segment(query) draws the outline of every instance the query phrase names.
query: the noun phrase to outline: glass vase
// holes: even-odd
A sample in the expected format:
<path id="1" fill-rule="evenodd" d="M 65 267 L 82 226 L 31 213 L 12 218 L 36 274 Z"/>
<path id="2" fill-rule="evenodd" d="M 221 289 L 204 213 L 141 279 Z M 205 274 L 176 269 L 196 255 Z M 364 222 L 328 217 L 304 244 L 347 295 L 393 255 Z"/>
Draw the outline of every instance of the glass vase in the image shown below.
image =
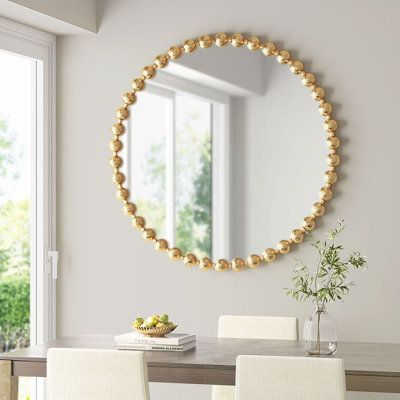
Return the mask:
<path id="1" fill-rule="evenodd" d="M 338 339 L 336 327 L 334 319 L 327 313 L 325 307 L 321 307 L 317 306 L 315 311 L 305 320 L 303 332 L 304 347 L 306 352 L 310 355 L 331 355 L 336 352 L 338 345 Z"/>

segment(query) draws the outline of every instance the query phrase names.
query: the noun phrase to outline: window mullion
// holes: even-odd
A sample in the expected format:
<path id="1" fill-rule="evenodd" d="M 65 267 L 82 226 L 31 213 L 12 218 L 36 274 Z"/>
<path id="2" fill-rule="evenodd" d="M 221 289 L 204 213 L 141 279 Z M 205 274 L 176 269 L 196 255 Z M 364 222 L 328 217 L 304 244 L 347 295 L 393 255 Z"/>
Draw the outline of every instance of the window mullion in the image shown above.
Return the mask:
<path id="1" fill-rule="evenodd" d="M 169 117 L 167 134 L 166 168 L 166 229 L 167 237 L 170 243 L 170 246 L 175 246 L 175 230 L 176 224 L 175 201 L 176 195 L 175 190 L 176 186 L 175 181 L 175 141 L 176 119 L 176 109 L 175 94 L 170 103 L 170 109 L 168 113 Z"/>

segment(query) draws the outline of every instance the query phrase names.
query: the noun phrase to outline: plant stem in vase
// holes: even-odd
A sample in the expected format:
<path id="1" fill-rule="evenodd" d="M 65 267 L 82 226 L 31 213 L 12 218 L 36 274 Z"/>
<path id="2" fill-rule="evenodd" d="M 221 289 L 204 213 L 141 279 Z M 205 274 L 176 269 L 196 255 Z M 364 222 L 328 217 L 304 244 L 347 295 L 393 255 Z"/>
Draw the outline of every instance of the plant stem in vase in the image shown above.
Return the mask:
<path id="1" fill-rule="evenodd" d="M 304 347 L 307 353 L 311 355 L 330 355 L 336 352 L 338 345 L 338 340 L 336 328 L 333 318 L 326 312 L 325 306 L 321 307 L 317 306 L 315 312 L 312 314 L 305 320 L 303 333 Z"/>
<path id="2" fill-rule="evenodd" d="M 318 308 L 317 313 L 317 343 L 316 350 L 318 355 L 320 355 L 320 336 L 320 311 Z"/>

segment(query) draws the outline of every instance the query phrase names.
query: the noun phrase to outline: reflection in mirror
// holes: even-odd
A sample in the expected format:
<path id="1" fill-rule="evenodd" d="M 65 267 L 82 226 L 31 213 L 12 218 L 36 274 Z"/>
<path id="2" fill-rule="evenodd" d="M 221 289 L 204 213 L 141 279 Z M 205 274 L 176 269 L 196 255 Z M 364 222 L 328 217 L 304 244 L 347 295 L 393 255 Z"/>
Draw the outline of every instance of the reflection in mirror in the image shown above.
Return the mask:
<path id="1" fill-rule="evenodd" d="M 128 134 L 123 136 L 124 146 L 125 172 L 132 202 L 138 205 L 138 214 L 146 218 L 146 225 L 155 229 L 158 237 L 164 237 L 173 246 L 181 248 L 184 253 L 194 253 L 199 257 L 221 258 L 244 257 L 253 253 L 261 253 L 267 247 L 274 247 L 277 241 L 287 238 L 292 229 L 297 228 L 313 203 L 318 200 L 318 189 L 323 186 L 323 174 L 326 168 L 325 155 L 325 135 L 322 129 L 323 121 L 313 100 L 296 75 L 290 74 L 286 68 L 259 52 L 251 52 L 244 48 L 214 48 L 197 52 L 171 63 L 152 80 L 146 82 L 146 89 L 137 94 L 137 102 L 130 110 L 130 117 L 125 121 Z"/>

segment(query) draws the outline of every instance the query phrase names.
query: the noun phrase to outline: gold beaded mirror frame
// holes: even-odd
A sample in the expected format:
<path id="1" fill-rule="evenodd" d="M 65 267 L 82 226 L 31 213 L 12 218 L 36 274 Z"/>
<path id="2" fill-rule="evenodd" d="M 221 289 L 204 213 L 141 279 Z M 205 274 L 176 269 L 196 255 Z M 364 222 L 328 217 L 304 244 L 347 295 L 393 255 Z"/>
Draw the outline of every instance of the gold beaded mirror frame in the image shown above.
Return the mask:
<path id="1" fill-rule="evenodd" d="M 264 42 L 258 37 L 254 36 L 246 37 L 239 33 L 230 35 L 225 33 L 218 33 L 214 35 L 204 35 L 195 40 L 189 39 L 181 45 L 171 47 L 166 54 L 159 55 L 154 59 L 154 63 L 143 68 L 141 77 L 133 79 L 132 90 L 123 95 L 123 105 L 117 109 L 117 121 L 112 127 L 113 138 L 110 144 L 112 155 L 110 159 L 110 163 L 113 169 L 113 180 L 117 187 L 117 196 L 124 204 L 124 211 L 132 220 L 133 226 L 140 230 L 144 238 L 153 243 L 156 249 L 165 252 L 172 260 L 182 260 L 185 265 L 189 267 L 197 266 L 202 270 L 214 269 L 219 272 L 230 270 L 241 271 L 247 268 L 257 268 L 263 263 L 269 263 L 275 261 L 278 255 L 288 254 L 292 246 L 302 242 L 305 234 L 314 229 L 316 219 L 325 213 L 325 203 L 332 198 L 332 186 L 338 179 L 334 168 L 340 164 L 340 158 L 337 152 L 340 145 L 340 140 L 335 134 L 337 127 L 337 122 L 332 117 L 332 104 L 327 102 L 324 89 L 317 85 L 315 74 L 306 71 L 302 62 L 298 60 L 293 60 L 289 51 L 277 49 L 276 45 L 271 42 Z M 157 237 L 155 230 L 147 226 L 144 218 L 139 213 L 135 204 L 131 202 L 129 190 L 124 186 L 125 176 L 120 169 L 124 161 L 120 155 L 123 145 L 119 137 L 125 133 L 124 121 L 129 117 L 129 107 L 135 103 L 137 92 L 145 90 L 145 82 L 155 76 L 157 70 L 166 67 L 170 61 L 177 60 L 185 54 L 190 54 L 198 48 L 206 49 L 214 45 L 220 47 L 231 45 L 235 48 L 245 46 L 251 51 L 260 51 L 267 57 L 276 57 L 277 62 L 285 66 L 293 73 L 298 75 L 302 83 L 311 93 L 312 98 L 316 101 L 320 113 L 324 118 L 323 127 L 327 134 L 326 142 L 328 149 L 327 159 L 328 169 L 324 174 L 325 186 L 319 190 L 319 200 L 312 205 L 311 213 L 303 219 L 301 226 L 293 230 L 290 234 L 290 238 L 279 241 L 275 248 L 269 247 L 261 254 L 253 254 L 245 258 L 235 258 L 231 261 L 223 259 L 215 260 L 208 258 L 199 259 L 194 253 L 183 254 L 181 248 L 171 247 L 165 239 Z"/>

